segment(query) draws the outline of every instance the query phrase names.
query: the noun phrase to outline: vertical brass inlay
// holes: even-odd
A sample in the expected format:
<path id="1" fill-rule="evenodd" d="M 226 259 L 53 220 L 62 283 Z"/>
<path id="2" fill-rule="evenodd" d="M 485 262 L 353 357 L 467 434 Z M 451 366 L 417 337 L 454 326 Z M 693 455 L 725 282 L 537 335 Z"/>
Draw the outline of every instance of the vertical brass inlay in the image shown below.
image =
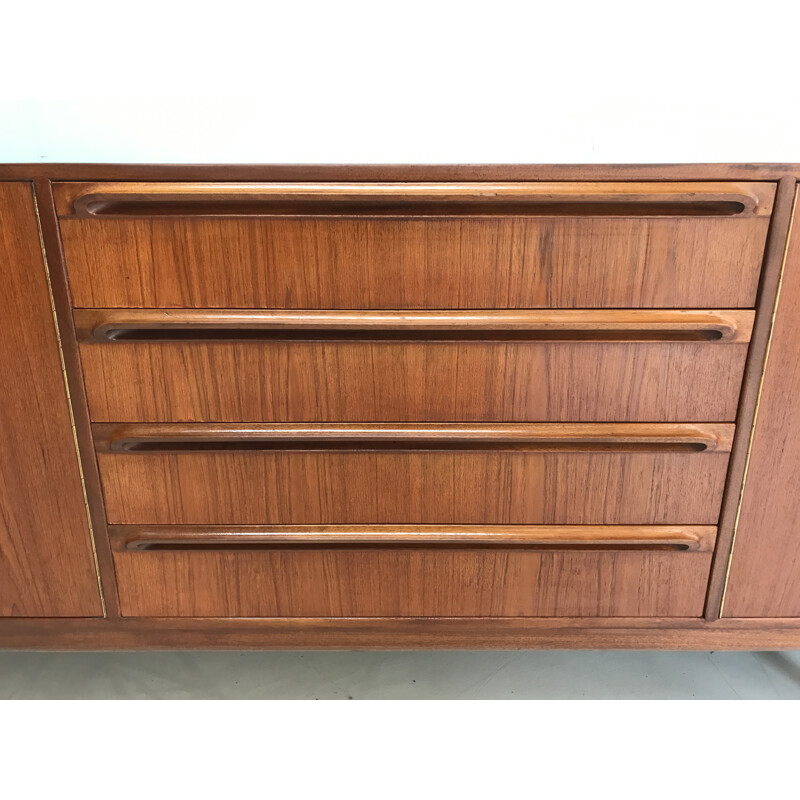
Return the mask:
<path id="1" fill-rule="evenodd" d="M 61 333 L 56 310 L 47 255 L 44 243 L 39 210 L 36 195 L 35 186 L 31 184 L 32 196 L 45 275 L 47 284 L 61 367 L 73 439 L 84 503 L 97 582 L 103 617 L 107 617 L 107 612 L 97 554 L 94 529 L 88 501 L 88 497 L 74 417 L 73 405 L 62 345 Z"/>
<path id="2" fill-rule="evenodd" d="M 742 481 L 734 523 L 733 532 L 720 605 L 719 618 L 722 619 L 735 544 L 739 523 L 748 471 L 757 423 L 765 376 L 769 358 L 776 317 L 778 308 L 790 242 L 794 225 L 795 212 L 797 208 L 800 191 L 796 189 L 792 207 L 789 227 L 778 282 L 777 290 L 771 318 L 770 327 L 765 353 L 765 358 L 760 378 L 752 425 L 749 438 Z"/>

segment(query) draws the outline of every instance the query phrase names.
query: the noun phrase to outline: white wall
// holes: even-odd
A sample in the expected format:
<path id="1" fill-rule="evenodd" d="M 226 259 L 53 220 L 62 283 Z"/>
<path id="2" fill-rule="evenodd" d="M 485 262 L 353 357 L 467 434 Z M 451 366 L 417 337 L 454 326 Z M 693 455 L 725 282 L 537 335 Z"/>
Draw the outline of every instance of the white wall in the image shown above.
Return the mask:
<path id="1" fill-rule="evenodd" d="M 371 163 L 800 161 L 800 94 L 793 41 L 796 6 L 778 1 L 738 6 L 735 2 L 607 3 L 412 2 L 402 3 L 225 3 L 204 15 L 201 3 L 70 4 L 17 11 L 0 51 L 0 161 Z"/>

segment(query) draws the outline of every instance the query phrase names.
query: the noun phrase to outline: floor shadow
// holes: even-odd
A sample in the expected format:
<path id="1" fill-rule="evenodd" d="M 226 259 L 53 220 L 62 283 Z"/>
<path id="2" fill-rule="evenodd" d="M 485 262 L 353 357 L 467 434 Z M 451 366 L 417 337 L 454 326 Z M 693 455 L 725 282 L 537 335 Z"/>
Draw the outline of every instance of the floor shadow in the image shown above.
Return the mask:
<path id="1" fill-rule="evenodd" d="M 791 654 L 779 651 L 761 651 L 756 653 L 756 657 L 767 664 L 786 678 L 790 680 L 800 687 L 800 662 L 793 659 Z"/>

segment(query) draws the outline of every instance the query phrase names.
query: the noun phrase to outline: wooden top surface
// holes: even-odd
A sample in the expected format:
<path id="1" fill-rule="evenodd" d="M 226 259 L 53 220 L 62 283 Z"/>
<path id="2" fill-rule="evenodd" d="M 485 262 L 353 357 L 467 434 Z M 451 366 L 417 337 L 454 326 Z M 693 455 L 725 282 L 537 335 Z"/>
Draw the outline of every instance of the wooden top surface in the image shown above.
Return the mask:
<path id="1" fill-rule="evenodd" d="M 0 164 L 0 180 L 30 180 L 43 177 L 55 180 L 91 181 L 114 180 L 219 180 L 248 181 L 353 180 L 357 181 L 468 180 L 592 181 L 597 180 L 776 180 L 785 176 L 800 178 L 800 163 L 612 164 L 454 164 L 450 165 L 394 164 L 146 164 L 36 163 Z"/>

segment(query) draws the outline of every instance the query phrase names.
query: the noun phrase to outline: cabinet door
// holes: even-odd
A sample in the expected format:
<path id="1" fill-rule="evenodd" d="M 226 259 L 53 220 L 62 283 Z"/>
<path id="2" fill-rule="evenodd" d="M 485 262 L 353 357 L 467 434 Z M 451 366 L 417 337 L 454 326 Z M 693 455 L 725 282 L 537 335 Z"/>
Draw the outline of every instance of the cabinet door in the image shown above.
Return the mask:
<path id="1" fill-rule="evenodd" d="M 800 617 L 800 223 L 796 202 L 793 229 L 788 246 L 770 347 L 762 387 L 723 611 L 725 617 Z"/>
<path id="2" fill-rule="evenodd" d="M 101 616 L 101 602 L 48 285 L 41 249 L 31 184 L 17 182 L 0 182 L 0 427 L 0 617 Z"/>

